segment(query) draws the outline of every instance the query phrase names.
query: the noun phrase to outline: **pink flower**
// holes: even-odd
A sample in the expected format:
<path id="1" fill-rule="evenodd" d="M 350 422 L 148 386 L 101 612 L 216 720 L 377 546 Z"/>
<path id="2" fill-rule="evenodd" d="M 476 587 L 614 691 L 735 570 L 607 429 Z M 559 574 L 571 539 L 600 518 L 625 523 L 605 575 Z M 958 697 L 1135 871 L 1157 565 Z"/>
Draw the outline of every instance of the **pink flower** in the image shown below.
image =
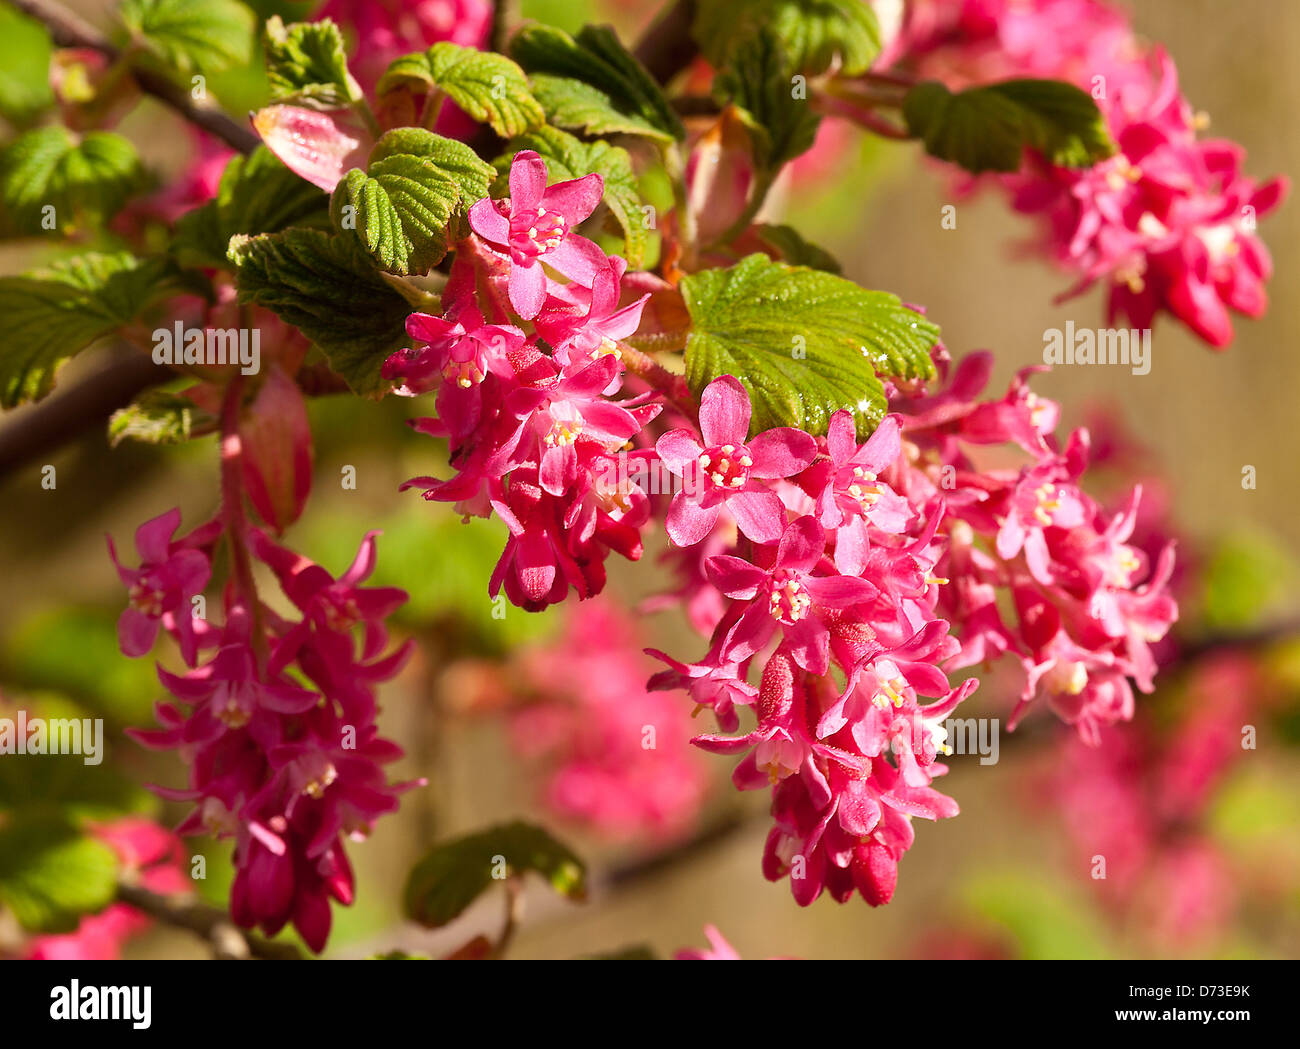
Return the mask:
<path id="1" fill-rule="evenodd" d="M 470 226 L 484 241 L 510 258 L 509 296 L 512 307 L 524 319 L 536 318 L 546 298 L 548 282 L 542 263 L 584 286 L 591 287 L 597 273 L 606 266 L 605 256 L 595 244 L 571 231 L 598 206 L 603 192 L 603 179 L 596 173 L 547 187 L 547 166 L 535 150 L 516 153 L 509 174 L 510 197 L 496 201 L 485 199 L 473 205 L 469 213 Z"/>
<path id="2" fill-rule="evenodd" d="M 678 951 L 674 957 L 678 960 L 741 960 L 740 956 L 721 934 L 717 928 L 712 925 L 706 925 L 704 929 L 705 935 L 709 943 L 709 949 L 684 948 Z"/>
<path id="3" fill-rule="evenodd" d="M 767 571 L 734 556 L 710 557 L 707 568 L 711 581 L 723 593 L 734 600 L 748 602 L 724 641 L 723 655 L 730 660 L 744 660 L 761 650 L 779 625 L 789 649 L 800 666 L 818 675 L 827 671 L 829 632 L 822 617 L 826 609 L 840 609 L 864 602 L 879 591 L 867 579 L 833 574 L 813 575 L 821 566 L 826 541 L 823 529 L 813 517 L 803 517 L 788 526 L 783 533 L 774 566 Z"/>
<path id="4" fill-rule="evenodd" d="M 709 534 L 724 507 L 735 520 L 742 533 L 756 542 L 773 543 L 782 535 L 785 511 L 777 495 L 759 480 L 789 477 L 808 467 L 816 456 L 816 442 L 808 434 L 791 427 L 774 428 L 748 439 L 751 408 L 748 396 L 738 379 L 728 375 L 714 380 L 702 393 L 699 417 L 703 443 L 687 429 L 670 430 L 657 441 L 656 449 L 668 469 L 686 482 L 671 502 L 666 524 L 670 538 L 677 546 L 692 546 Z"/>
<path id="5" fill-rule="evenodd" d="M 134 544 L 142 562 L 138 569 L 128 569 L 120 563 L 111 537 L 107 537 L 110 555 L 124 584 L 128 589 L 129 604 L 118 620 L 119 645 L 124 654 L 134 658 L 146 654 L 155 644 L 160 626 L 176 632 L 185 661 L 193 665 L 198 645 L 190 599 L 203 592 L 212 574 L 208 557 L 200 550 L 172 538 L 181 521 L 180 509 L 173 509 L 141 525 L 136 531 Z"/>

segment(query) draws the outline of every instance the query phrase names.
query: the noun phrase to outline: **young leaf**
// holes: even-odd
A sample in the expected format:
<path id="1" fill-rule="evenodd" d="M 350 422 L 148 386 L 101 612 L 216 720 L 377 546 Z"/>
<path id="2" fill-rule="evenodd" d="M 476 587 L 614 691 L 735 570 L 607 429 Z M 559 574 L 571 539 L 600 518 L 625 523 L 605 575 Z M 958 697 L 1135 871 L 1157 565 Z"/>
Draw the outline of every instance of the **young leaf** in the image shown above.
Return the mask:
<path id="1" fill-rule="evenodd" d="M 60 364 L 100 338 L 136 318 L 155 299 L 175 291 L 177 284 L 166 260 L 159 259 L 142 260 L 123 252 L 111 254 L 89 253 L 24 276 L 0 276 L 0 316 L 5 317 L 6 337 L 0 344 L 0 407 L 9 408 L 19 403 L 44 397 L 54 385 L 55 373 Z"/>
<path id="2" fill-rule="evenodd" d="M 753 254 L 731 268 L 701 271 L 683 278 L 680 286 L 693 323 L 685 351 L 686 379 L 697 394 L 720 375 L 733 374 L 748 389 L 753 405 L 752 431 L 757 432 L 776 426 L 796 426 L 816 435 L 826 433 L 831 414 L 843 408 L 853 412 L 860 437 L 870 433 L 886 413 L 886 400 L 879 375 L 900 378 L 931 378 L 935 371 L 929 354 L 938 337 L 938 328 L 888 293 L 865 290 L 834 274 L 774 262 L 763 254 Z"/>
<path id="3" fill-rule="evenodd" d="M 411 309 L 406 302 L 379 274 L 354 238 L 295 228 L 276 233 L 232 238 L 228 255 L 236 266 L 239 301 L 262 305 L 296 327 L 324 352 L 332 368 L 359 395 L 378 395 L 387 388 L 379 373 L 386 357 L 405 341 L 405 320 Z"/>
<path id="4" fill-rule="evenodd" d="M 780 43 L 771 32 L 766 30 L 751 39 L 750 46 L 738 53 L 726 72 L 717 77 L 715 89 L 723 98 L 734 102 L 751 134 L 755 147 L 755 159 L 759 166 L 773 172 L 789 161 L 807 151 L 813 144 L 820 122 L 806 98 L 797 97 L 792 90 L 787 60 Z"/>
<path id="5" fill-rule="evenodd" d="M 343 37 L 332 20 L 285 25 L 276 14 L 267 21 L 263 37 L 267 74 L 273 101 L 326 109 L 342 108 L 362 98 L 361 89 L 349 72 Z"/>
<path id="6" fill-rule="evenodd" d="M 593 172 L 601 174 L 604 181 L 604 202 L 622 230 L 625 240 L 625 256 L 631 269 L 640 268 L 650 241 L 650 231 L 646 228 L 640 195 L 630 157 L 626 150 L 601 141 L 585 142 L 561 130 L 548 126 L 513 139 L 508 153 L 497 161 L 499 171 L 508 170 L 511 158 L 520 150 L 534 150 L 546 161 L 550 183 L 575 179 Z"/>
<path id="7" fill-rule="evenodd" d="M 530 90 L 523 72 L 516 63 L 501 55 L 441 41 L 425 51 L 404 56 L 393 62 L 378 83 L 377 94 L 382 96 L 404 87 L 421 91 L 442 90 L 458 106 L 477 121 L 488 123 L 500 136 L 509 137 L 542 126 L 546 117 Z"/>
<path id="8" fill-rule="evenodd" d="M 416 865 L 409 874 L 404 894 L 406 915 L 428 928 L 442 926 L 455 919 L 483 892 L 504 874 L 520 874 L 531 871 L 541 874 L 555 891 L 571 899 L 583 900 L 586 894 L 586 872 L 584 863 L 569 849 L 540 827 L 517 821 L 456 839 L 434 847 Z"/>
<path id="9" fill-rule="evenodd" d="M 371 163 L 368 172 L 351 170 L 336 188 L 331 200 L 331 215 L 340 230 L 352 230 L 379 267 L 399 274 L 425 273 L 441 260 L 447 251 L 447 230 L 461 197 L 457 185 L 430 160 L 407 154 L 395 154 Z"/>
<path id="10" fill-rule="evenodd" d="M 1053 164 L 1068 167 L 1087 167 L 1113 154 L 1116 149 L 1097 105 L 1087 92 L 1061 81 L 1025 79 L 1011 80 L 952 93 L 941 83 L 928 81 L 911 88 L 904 101 L 903 114 L 911 134 L 922 139 L 928 153 L 974 173 L 991 171 L 1012 172 L 1020 168 L 1024 148 L 1035 149 Z"/>
<path id="11" fill-rule="evenodd" d="M 114 412 L 109 420 L 108 433 L 111 446 L 115 447 L 128 439 L 150 444 L 170 445 L 183 443 L 196 436 L 215 431 L 216 417 L 200 408 L 194 401 L 180 394 L 150 389 L 141 395 L 131 404 Z"/>
<path id="12" fill-rule="evenodd" d="M 143 186 L 146 178 L 132 142 L 116 133 L 95 131 L 79 136 L 60 125 L 51 125 L 23 133 L 0 153 L 0 200 L 14 228 L 23 234 L 52 230 L 69 231 L 88 223 L 101 223 L 113 216 L 131 194 Z"/>
<path id="13" fill-rule="evenodd" d="M 468 233 L 465 217 L 473 203 L 488 196 L 491 185 L 496 176 L 496 170 L 484 161 L 466 144 L 437 135 L 423 128 L 394 128 L 383 135 L 372 149 L 368 159 L 371 165 L 393 156 L 406 155 L 427 160 L 454 183 L 460 192 L 456 210 L 457 220 L 449 236 L 452 241 Z"/>
<path id="14" fill-rule="evenodd" d="M 700 0 L 692 33 L 707 57 L 719 68 L 731 64 L 766 31 L 772 32 L 790 61 L 788 73 L 822 74 L 838 63 L 837 70 L 851 76 L 866 72 L 880 49 L 880 30 L 872 7 L 860 0 Z"/>
<path id="15" fill-rule="evenodd" d="M 140 41 L 164 64 L 172 70 L 187 74 L 196 69 L 206 72 L 216 72 L 248 63 L 251 55 L 255 17 L 250 9 L 236 0 L 124 0 L 118 13 L 132 37 Z"/>
<path id="16" fill-rule="evenodd" d="M 250 154 L 233 156 L 223 172 L 215 198 L 178 219 L 172 252 L 183 265 L 228 269 L 231 265 L 227 255 L 230 238 L 235 235 L 277 232 L 291 226 L 328 226 L 328 195 L 292 172 L 266 146 L 260 146 Z"/>
<path id="17" fill-rule="evenodd" d="M 620 42 L 610 27 L 586 26 L 575 38 L 551 26 L 533 25 L 520 30 L 511 43 L 511 54 L 532 76 L 533 87 L 551 122 L 558 126 L 585 130 L 590 134 L 628 133 L 641 135 L 667 142 L 685 138 L 685 129 L 657 83 Z"/>
<path id="18" fill-rule="evenodd" d="M 102 910 L 113 899 L 116 888 L 117 858 L 107 845 L 83 834 L 66 823 L 33 814 L 14 817 L 0 828 L 0 900 L 24 929 L 33 932 L 68 932 L 75 929 L 82 915 Z"/>

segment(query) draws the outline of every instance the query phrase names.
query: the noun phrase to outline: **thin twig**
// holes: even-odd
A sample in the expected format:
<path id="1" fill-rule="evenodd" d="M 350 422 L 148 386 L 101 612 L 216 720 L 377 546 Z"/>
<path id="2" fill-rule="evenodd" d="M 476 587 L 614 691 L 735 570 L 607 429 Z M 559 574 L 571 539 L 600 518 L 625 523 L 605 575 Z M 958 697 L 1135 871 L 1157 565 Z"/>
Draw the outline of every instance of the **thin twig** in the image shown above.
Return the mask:
<path id="1" fill-rule="evenodd" d="M 267 960 L 294 960 L 303 958 L 301 952 L 294 944 L 269 941 L 237 927 L 226 912 L 183 896 L 166 896 L 154 893 L 137 885 L 119 884 L 117 892 L 117 900 L 141 911 L 162 924 L 190 931 L 208 941 L 216 958 L 232 960 L 262 959 Z"/>
<path id="2" fill-rule="evenodd" d="M 225 142 L 233 148 L 245 153 L 251 152 L 260 142 L 260 138 L 252 129 L 237 122 L 220 109 L 193 99 L 189 91 L 158 72 L 132 65 L 132 74 L 141 90 L 178 112 L 183 118 Z M 104 55 L 112 63 L 121 58 L 122 52 L 102 34 L 78 15 L 53 0 L 8 0 L 17 8 L 45 25 L 58 46 L 91 49 Z"/>

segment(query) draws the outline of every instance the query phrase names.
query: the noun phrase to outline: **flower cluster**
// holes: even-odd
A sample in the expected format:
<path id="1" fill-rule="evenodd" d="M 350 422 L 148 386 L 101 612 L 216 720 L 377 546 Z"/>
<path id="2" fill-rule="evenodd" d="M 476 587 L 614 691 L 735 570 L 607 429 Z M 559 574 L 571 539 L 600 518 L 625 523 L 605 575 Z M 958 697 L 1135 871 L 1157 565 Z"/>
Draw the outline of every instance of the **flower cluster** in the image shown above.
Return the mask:
<path id="1" fill-rule="evenodd" d="M 656 652 L 669 666 L 651 682 L 657 688 L 685 688 L 700 707 L 711 708 L 725 734 L 738 729 L 737 705 L 754 706 L 757 724 L 747 735 L 703 734 L 694 741 L 712 752 L 744 754 L 732 777 L 738 789 L 772 788 L 774 825 L 768 839 L 762 868 L 771 881 L 788 876 L 797 902 L 808 905 L 825 890 L 842 903 L 857 891 L 874 906 L 891 899 L 899 860 L 914 838 L 910 819 L 954 816 L 957 805 L 930 785 L 946 769 L 934 759 L 945 749 L 942 721 L 976 687 L 973 679 L 952 688 L 938 665 L 961 648 L 936 613 L 941 581 L 933 573 L 941 553 L 935 534 L 943 509 L 938 500 L 914 508 L 884 477 L 902 455 L 898 420 L 890 417 L 861 445 L 849 412 L 837 412 L 823 441 L 794 428 L 777 428 L 749 437 L 751 406 L 741 382 L 726 375 L 706 387 L 701 399 L 699 433 L 680 428 L 661 435 L 656 448 L 668 469 L 695 482 L 675 495 L 667 517 L 668 535 L 679 548 L 722 537 L 722 551 L 704 558 L 703 577 L 689 580 L 686 587 L 711 587 L 727 599 L 704 659 L 690 665 Z"/>
<path id="2" fill-rule="evenodd" d="M 457 476 L 447 481 L 422 476 L 406 483 L 423 489 L 425 498 L 454 502 L 462 514 L 484 516 L 493 511 L 507 524 L 511 535 L 490 585 L 494 597 L 502 588 L 514 604 L 532 611 L 562 600 L 572 588 L 582 599 L 602 590 L 609 550 L 635 560 L 641 553 L 640 529 L 650 517 L 649 499 L 627 461 L 645 454 L 624 452 L 662 408 L 645 396 L 618 398 L 626 369 L 619 343 L 637 330 L 646 296 L 621 305 L 625 264 L 573 230 L 595 210 L 604 185 L 598 174 L 547 186 L 547 167 L 535 152 L 525 151 L 513 158 L 507 199 L 478 201 L 468 213 L 472 233 L 459 244 L 442 300 L 444 316 L 412 314 L 406 328 L 421 347 L 397 352 L 385 362 L 384 373 L 401 394 L 414 395 L 436 389 L 437 417 L 415 420 L 418 432 L 447 438 Z"/>
<path id="3" fill-rule="evenodd" d="M 1016 211 L 1043 217 L 1043 249 L 1079 277 L 1070 295 L 1101 281 L 1107 283 L 1109 322 L 1124 315 L 1135 327 L 1150 328 L 1158 311 L 1168 311 L 1214 348 L 1226 346 L 1234 336 L 1230 310 L 1258 318 L 1267 306 L 1264 285 L 1273 271 L 1269 253 L 1255 233 L 1258 219 L 1276 208 L 1287 191 L 1287 179 L 1275 178 L 1261 184 L 1241 173 L 1244 151 L 1237 143 L 1198 137 L 1207 122 L 1182 96 L 1174 63 L 1164 51 L 1140 43 L 1124 15 L 1100 0 L 923 0 L 909 5 L 907 18 L 883 61 L 896 62 L 956 87 L 1015 77 L 1040 77 L 1067 80 L 1088 91 L 1098 104 L 1118 149 L 1115 156 L 1083 171 L 1059 168 L 1033 157 L 1022 172 L 1001 178 Z"/>
<path id="4" fill-rule="evenodd" d="M 162 630 L 174 637 L 188 669 L 180 674 L 158 667 L 159 680 L 173 698 L 154 708 L 161 730 L 132 730 L 132 737 L 148 747 L 178 750 L 191 767 L 188 789 L 157 789 L 164 797 L 193 802 L 195 807 L 178 829 L 183 834 L 206 832 L 235 839 L 235 874 L 230 909 L 237 923 L 273 935 L 291 921 L 313 951 L 323 949 L 331 923 L 330 899 L 349 904 L 354 882 L 341 837 L 364 837 L 377 817 L 396 808 L 401 785 L 390 784 L 381 766 L 401 756 L 400 748 L 377 734 L 374 685 L 395 675 L 408 653 L 409 642 L 386 654 L 388 638 L 383 622 L 407 597 L 402 590 L 361 586 L 375 566 L 375 533 L 366 535 L 354 564 L 337 580 L 320 566 L 278 544 L 258 529 L 246 530 L 247 551 L 232 536 L 230 556 L 237 562 L 251 554 L 271 570 L 298 617 L 284 618 L 250 592 L 246 573 L 236 568 L 225 588 L 221 622 L 208 617 L 203 590 L 209 579 L 213 549 L 230 522 L 219 519 L 177 539 L 180 511 L 174 510 L 142 525 L 136 534 L 139 568 L 118 567 L 131 599 L 119 625 L 123 651 L 132 657 L 146 654 Z"/>
<path id="5" fill-rule="evenodd" d="M 1007 654 L 1019 660 L 1025 675 L 1020 701 L 1011 719 L 1012 728 L 1036 697 L 1042 697 L 1087 740 L 1096 742 L 1101 726 L 1133 717 L 1133 683 L 1150 693 L 1157 665 L 1149 646 L 1163 639 L 1177 615 L 1177 605 L 1167 586 L 1174 563 L 1174 543 L 1166 543 L 1151 565 L 1146 551 L 1130 542 L 1141 506 L 1141 487 L 1134 488 L 1118 513 L 1108 513 L 1078 487 L 1089 461 L 1088 431 L 1075 430 L 1062 446 L 1054 434 L 1060 408 L 1029 390 L 1026 377 L 1042 366 L 1018 373 L 1002 400 L 976 400 L 987 381 L 992 358 L 974 353 L 951 369 L 951 380 L 936 394 L 894 398 L 906 441 L 914 448 L 914 464 L 896 483 L 909 500 L 943 499 L 947 544 L 937 572 L 947 580 L 939 606 L 961 640 L 960 652 L 947 663 L 950 669 L 973 666 Z M 1011 445 L 1028 458 L 1018 467 L 980 468 L 981 447 Z"/>
<path id="6" fill-rule="evenodd" d="M 857 891 L 873 905 L 889 901 L 895 888 L 898 860 L 912 841 L 911 819 L 954 816 L 957 804 L 931 786 L 947 748 L 944 721 L 977 684 L 971 678 L 951 688 L 947 674 L 1010 654 L 1024 667 L 1024 687 L 1013 724 L 1040 693 L 1087 741 L 1096 742 L 1100 726 L 1132 717 L 1132 681 L 1149 691 L 1155 667 L 1148 645 L 1163 636 L 1178 611 L 1165 586 L 1174 556 L 1167 547 L 1152 572 L 1142 551 L 1127 543 L 1139 504 L 1136 490 L 1122 511 L 1109 516 L 1077 486 L 1087 462 L 1088 434 L 1079 430 L 1061 447 L 1055 436 L 1058 408 L 1030 392 L 1022 373 L 1001 401 L 976 400 L 988 377 L 988 357 L 974 354 L 955 369 L 941 391 L 892 389 L 892 414 L 860 445 L 849 412 L 836 413 L 823 440 L 786 427 L 749 437 L 750 405 L 741 383 L 726 375 L 702 395 L 699 432 L 677 429 L 661 436 L 656 447 L 667 469 L 697 482 L 676 495 L 666 517 L 669 536 L 678 548 L 705 547 L 702 559 L 677 557 L 684 579 L 679 595 L 698 611 L 712 638 L 705 658 L 688 664 L 657 652 L 669 665 L 652 684 L 686 689 L 699 706 L 712 708 L 724 733 L 736 732 L 738 705 L 754 707 L 758 725 L 746 735 L 701 735 L 694 742 L 712 751 L 745 754 L 732 779 L 741 790 L 772 786 L 774 823 L 763 866 L 772 881 L 789 874 L 795 898 L 806 905 L 826 889 L 841 902 Z M 982 466 L 972 459 L 981 444 L 1011 446 L 1025 460 L 1018 468 Z M 721 604 L 699 601 L 701 591 L 721 596 Z"/>

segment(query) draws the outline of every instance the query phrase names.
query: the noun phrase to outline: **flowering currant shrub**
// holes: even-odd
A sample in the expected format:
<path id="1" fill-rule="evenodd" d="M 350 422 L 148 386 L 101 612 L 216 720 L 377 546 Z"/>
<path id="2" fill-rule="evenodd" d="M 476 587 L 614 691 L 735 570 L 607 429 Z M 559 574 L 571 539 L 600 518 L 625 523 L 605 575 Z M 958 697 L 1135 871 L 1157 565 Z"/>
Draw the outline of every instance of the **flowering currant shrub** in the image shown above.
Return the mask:
<path id="1" fill-rule="evenodd" d="M 392 772 L 404 749 L 381 724 L 380 688 L 413 664 L 455 660 L 469 642 L 407 593 L 449 586 L 453 565 L 406 557 L 367 523 L 350 536 L 356 558 L 340 572 L 302 554 L 322 434 L 307 401 L 328 395 L 362 400 L 375 429 L 404 414 L 414 436 L 363 487 L 397 486 L 464 519 L 496 519 L 502 541 L 473 583 L 493 611 L 568 609 L 561 633 L 479 669 L 477 709 L 503 716 L 515 758 L 537 773 L 542 804 L 558 822 L 617 841 L 673 842 L 697 820 L 721 754 L 736 791 L 765 791 L 767 842 L 752 866 L 798 901 L 890 903 L 921 821 L 955 818 L 959 804 L 939 783 L 954 745 L 944 724 L 972 696 L 1014 728 L 1028 718 L 1067 725 L 1074 781 L 1052 786 L 1071 821 L 1089 819 L 1080 780 L 1116 778 L 1127 757 L 1111 740 L 1153 690 L 1178 611 L 1175 543 L 1155 540 L 1143 484 L 1103 499 L 1090 480 L 1098 442 L 1033 387 L 1039 364 L 990 389 L 995 355 L 945 346 L 934 311 L 850 280 L 828 253 L 777 218 L 784 191 L 815 189 L 848 129 L 895 141 L 964 194 L 990 187 L 1031 224 L 1033 250 L 1070 272 L 1069 295 L 1103 284 L 1106 317 L 1148 329 L 1167 312 L 1216 350 L 1233 340 L 1232 313 L 1259 317 L 1272 268 L 1257 225 L 1285 196 L 1285 180 L 1254 181 L 1238 144 L 1206 138 L 1168 53 L 1139 39 L 1121 8 L 1094 0 L 956 0 L 670 3 L 638 45 L 597 24 L 569 34 L 481 0 L 329 0 L 309 21 L 257 20 L 238 0 L 123 0 L 108 36 L 65 27 L 45 1 L 27 6 L 55 29 L 46 105 L 30 107 L 0 158 L 0 218 L 11 235 L 59 234 L 69 250 L 25 275 L 0 278 L 9 334 L 0 355 L 0 395 L 6 408 L 46 397 L 63 362 L 110 336 L 133 386 L 108 425 L 112 443 L 215 444 L 211 468 L 183 459 L 210 495 L 152 508 L 133 536 L 110 535 L 106 560 L 126 591 L 116 633 L 124 657 L 157 661 L 152 723 L 129 728 L 136 743 L 169 752 L 177 835 L 218 840 L 233 866 L 225 907 L 257 955 L 287 926 L 315 953 L 357 891 L 349 852 L 436 771 Z M 148 896 L 185 890 L 183 847 L 152 822 L 70 821 L 108 881 L 76 926 L 32 927 L 31 957 L 114 955 L 149 913 Z M 513 901 L 528 870 L 573 899 L 586 895 L 585 867 L 569 847 L 531 823 L 508 823 L 436 844 L 409 874 L 404 904 L 412 921 L 442 927 L 501 876 Z M 159 186 L 117 123 L 148 95 L 188 121 L 185 171 Z M 251 122 L 228 118 L 219 89 L 242 66 L 257 71 L 251 98 Z M 653 648 L 633 609 L 672 612 L 681 629 Z M 1133 811 L 1175 789 L 1159 777 L 1115 788 Z M 474 938 L 452 957 L 500 956 L 515 924 L 496 942 Z M 739 957 L 712 925 L 709 950 L 683 949 L 679 958 Z M 1151 850 L 1136 831 L 1125 876 L 1137 880 Z M 1166 857 L 1217 879 L 1208 852 Z"/>

